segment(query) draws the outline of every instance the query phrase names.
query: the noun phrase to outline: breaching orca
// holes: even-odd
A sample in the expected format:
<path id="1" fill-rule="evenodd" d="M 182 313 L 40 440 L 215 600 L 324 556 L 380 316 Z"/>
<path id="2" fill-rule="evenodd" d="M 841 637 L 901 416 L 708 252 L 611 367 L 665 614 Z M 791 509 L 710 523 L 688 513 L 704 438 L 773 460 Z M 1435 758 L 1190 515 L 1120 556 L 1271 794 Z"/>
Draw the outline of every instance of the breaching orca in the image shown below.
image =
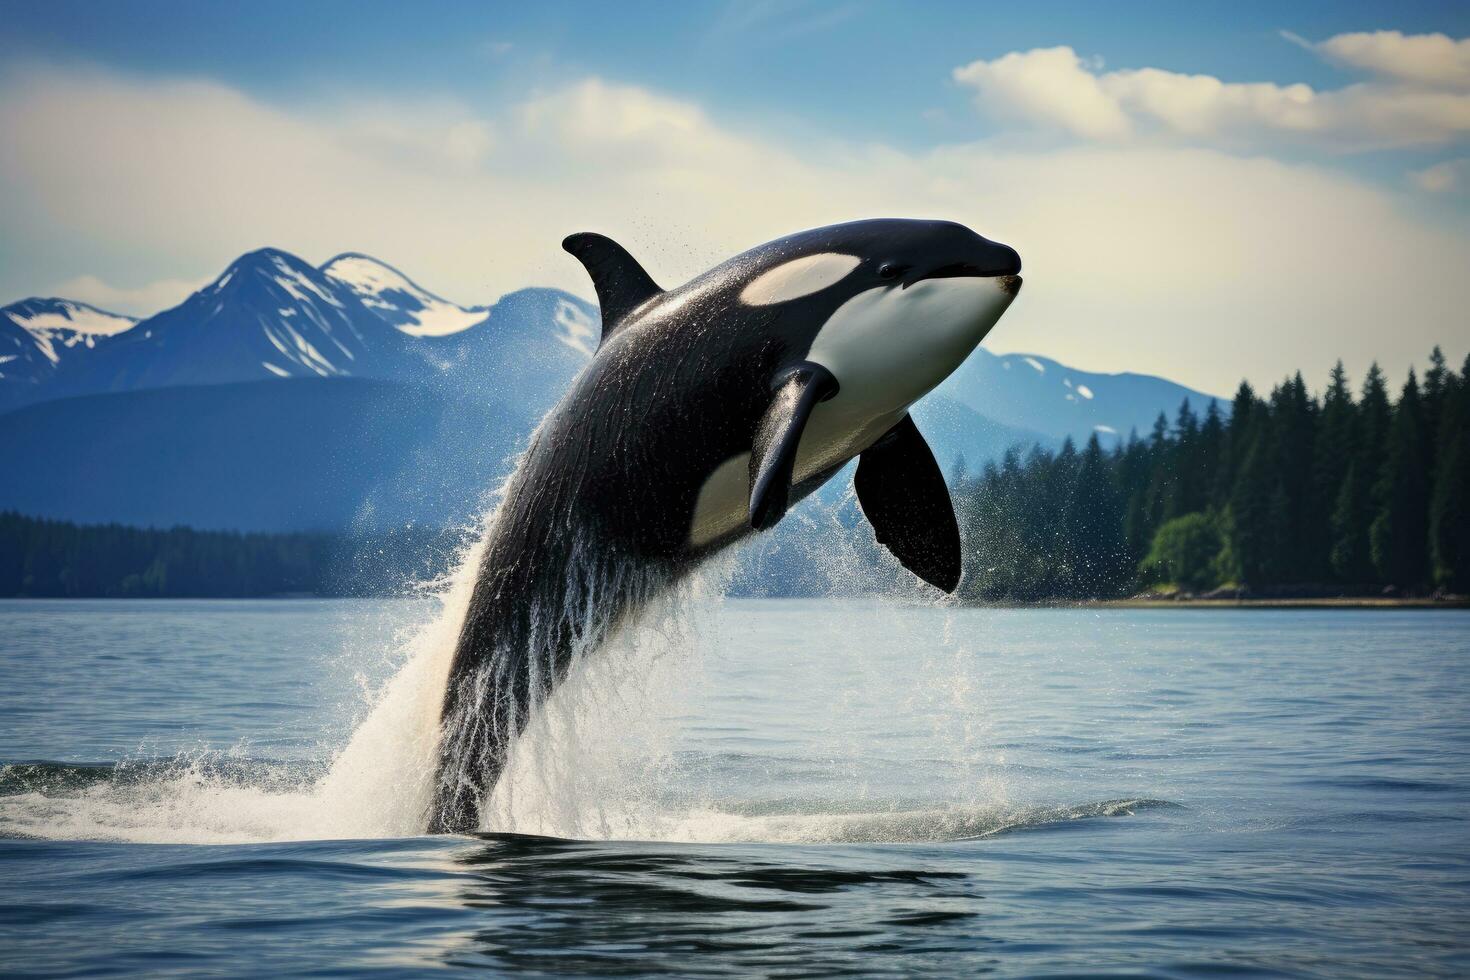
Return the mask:
<path id="1" fill-rule="evenodd" d="M 877 537 L 903 565 L 936 588 L 952 593 L 961 578 L 961 549 L 956 520 L 940 468 L 907 410 L 962 363 L 1012 302 L 1021 287 L 1019 253 L 952 222 L 882 219 L 835 225 L 788 236 L 738 255 L 676 289 L 663 290 L 624 248 L 598 233 L 572 234 L 562 245 L 586 267 L 602 310 L 602 341 L 596 354 L 534 434 L 491 521 L 477 580 L 451 668 L 443 711 L 440 761 L 428 823 L 432 833 L 476 830 L 482 804 L 504 768 L 513 739 L 581 653 L 595 645 L 625 616 L 708 556 L 750 532 L 774 526 L 793 505 L 856 457 L 856 496 Z"/>

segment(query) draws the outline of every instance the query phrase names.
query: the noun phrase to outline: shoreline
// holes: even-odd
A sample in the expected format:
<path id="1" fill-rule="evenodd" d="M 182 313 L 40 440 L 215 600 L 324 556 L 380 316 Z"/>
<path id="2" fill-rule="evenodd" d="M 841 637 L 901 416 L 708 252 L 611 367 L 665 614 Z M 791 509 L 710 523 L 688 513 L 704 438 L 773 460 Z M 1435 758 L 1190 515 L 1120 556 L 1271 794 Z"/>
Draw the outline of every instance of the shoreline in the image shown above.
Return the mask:
<path id="1" fill-rule="evenodd" d="M 1076 605 L 1087 608 L 1154 609 L 1227 609 L 1231 608 L 1252 609 L 1382 609 L 1457 610 L 1470 609 L 1470 597 L 1457 597 L 1441 599 L 1427 598 L 1349 597 L 1329 597 L 1305 598 L 1190 598 L 1184 599 L 1138 598 L 1082 601 Z"/>
<path id="2" fill-rule="evenodd" d="M 1197 598 L 1172 599 L 1155 597 L 1019 602 L 958 602 L 954 608 L 1027 609 L 1375 609 L 1460 610 L 1470 609 L 1470 595 L 1438 599 L 1426 597 L 1400 598 L 1387 597 Z M 422 596 L 398 593 L 366 595 L 316 595 L 305 593 L 286 593 L 273 595 L 237 596 L 0 596 L 0 601 L 75 603 L 80 602 L 270 602 L 416 599 Z M 818 596 L 736 595 L 724 597 L 737 600 L 804 601 L 827 599 L 842 601 L 895 598 L 877 593 L 867 594 Z"/>

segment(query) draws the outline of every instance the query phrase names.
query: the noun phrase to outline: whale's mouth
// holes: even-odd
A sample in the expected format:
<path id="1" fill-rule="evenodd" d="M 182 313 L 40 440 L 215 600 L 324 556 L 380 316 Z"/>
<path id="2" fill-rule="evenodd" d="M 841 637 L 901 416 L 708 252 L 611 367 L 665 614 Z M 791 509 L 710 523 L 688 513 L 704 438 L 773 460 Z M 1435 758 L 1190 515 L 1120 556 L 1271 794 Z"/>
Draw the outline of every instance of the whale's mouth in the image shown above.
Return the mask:
<path id="1" fill-rule="evenodd" d="M 947 264 L 922 272 L 917 271 L 904 279 L 902 284 L 905 289 L 919 282 L 931 279 L 948 278 L 995 278 L 1003 280 L 1014 280 L 1016 284 L 1015 288 L 1019 289 L 1021 265 L 1019 255 L 1006 248 L 1007 255 L 998 257 L 996 261 L 983 263 L 969 262 L 956 262 Z"/>
<path id="2" fill-rule="evenodd" d="M 956 263 L 932 271 L 904 281 L 902 285 L 904 289 L 923 281 L 944 278 L 983 278 L 995 280 L 1001 291 L 1012 298 L 1018 294 L 1023 283 L 1022 276 L 1012 273 L 985 272 L 970 264 Z"/>

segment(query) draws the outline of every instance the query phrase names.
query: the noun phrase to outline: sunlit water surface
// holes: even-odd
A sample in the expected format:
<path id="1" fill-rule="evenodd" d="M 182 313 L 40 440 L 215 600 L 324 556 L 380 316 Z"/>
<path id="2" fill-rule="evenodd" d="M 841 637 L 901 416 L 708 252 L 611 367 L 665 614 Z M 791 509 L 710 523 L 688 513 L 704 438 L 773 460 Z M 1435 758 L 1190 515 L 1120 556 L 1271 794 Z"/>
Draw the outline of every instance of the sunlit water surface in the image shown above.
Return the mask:
<path id="1" fill-rule="evenodd" d="M 418 837 L 437 657 L 447 634 L 432 600 L 238 602 L 0 602 L 0 975 L 114 972 L 247 975 L 400 973 L 469 966 L 549 975 L 1080 974 L 1464 975 L 1470 968 L 1470 616 L 1463 612 L 984 610 L 903 607 L 870 601 L 687 601 L 658 612 L 567 687 L 520 749 L 482 837 Z"/>

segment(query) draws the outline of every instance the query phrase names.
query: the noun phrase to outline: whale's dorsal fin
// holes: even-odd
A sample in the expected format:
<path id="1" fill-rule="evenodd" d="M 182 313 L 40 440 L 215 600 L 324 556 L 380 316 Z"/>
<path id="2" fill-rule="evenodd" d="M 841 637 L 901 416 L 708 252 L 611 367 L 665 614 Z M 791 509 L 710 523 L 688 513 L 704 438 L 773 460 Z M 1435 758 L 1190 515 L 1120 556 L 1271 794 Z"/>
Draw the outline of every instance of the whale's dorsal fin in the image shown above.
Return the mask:
<path id="1" fill-rule="evenodd" d="M 806 424 L 817 404 L 837 393 L 838 380 L 827 368 L 814 362 L 802 362 L 789 371 L 778 383 L 772 400 L 761 420 L 753 441 L 750 463 L 750 493 L 748 514 L 750 525 L 758 531 L 773 527 L 787 511 L 797 451 Z"/>
<path id="2" fill-rule="evenodd" d="M 662 291 L 637 261 L 620 244 L 598 233 L 584 232 L 567 236 L 561 246 L 580 261 L 586 269 L 594 285 L 601 311 L 603 344 L 616 331 L 628 313 Z"/>
<path id="3" fill-rule="evenodd" d="M 961 542 L 952 502 L 939 466 L 931 450 L 908 414 L 889 431 L 860 455 L 854 483 L 858 501 L 877 538 L 907 569 L 937 588 L 951 594 L 957 588 L 962 570 Z"/>

